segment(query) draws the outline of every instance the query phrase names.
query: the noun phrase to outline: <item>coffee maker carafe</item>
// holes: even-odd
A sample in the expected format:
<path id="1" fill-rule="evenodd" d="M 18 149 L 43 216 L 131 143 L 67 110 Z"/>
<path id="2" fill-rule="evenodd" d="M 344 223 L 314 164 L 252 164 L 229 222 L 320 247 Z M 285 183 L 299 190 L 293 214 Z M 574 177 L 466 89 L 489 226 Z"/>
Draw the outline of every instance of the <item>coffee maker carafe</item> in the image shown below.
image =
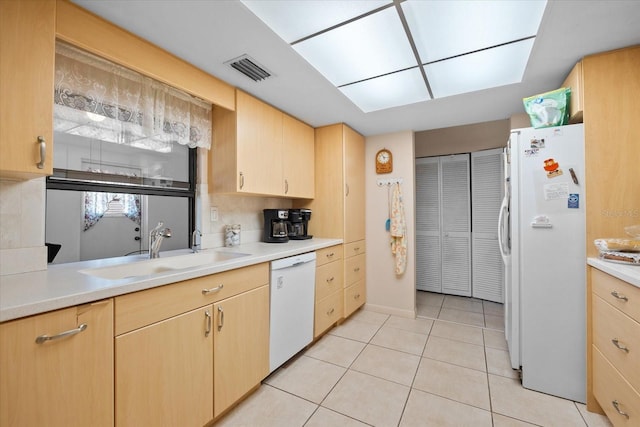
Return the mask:
<path id="1" fill-rule="evenodd" d="M 288 233 L 289 239 L 294 240 L 301 240 L 310 239 L 313 237 L 308 234 L 308 223 L 311 217 L 311 209 L 289 209 Z"/>
<path id="2" fill-rule="evenodd" d="M 264 217 L 264 242 L 271 243 L 284 243 L 289 241 L 288 230 L 287 224 L 289 216 L 289 211 L 285 209 L 263 209 Z"/>

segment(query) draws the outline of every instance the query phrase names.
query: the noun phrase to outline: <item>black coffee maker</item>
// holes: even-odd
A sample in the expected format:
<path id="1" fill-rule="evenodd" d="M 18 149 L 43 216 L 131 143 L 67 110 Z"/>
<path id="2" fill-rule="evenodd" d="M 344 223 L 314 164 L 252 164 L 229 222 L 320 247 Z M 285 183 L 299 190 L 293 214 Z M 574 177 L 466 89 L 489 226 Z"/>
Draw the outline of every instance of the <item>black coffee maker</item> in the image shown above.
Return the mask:
<path id="1" fill-rule="evenodd" d="M 289 211 L 285 209 L 263 209 L 264 219 L 264 242 L 271 243 L 284 243 L 289 241 L 287 224 L 288 226 Z"/>
<path id="2" fill-rule="evenodd" d="M 289 209 L 288 213 L 289 215 L 287 227 L 288 227 L 288 237 L 292 240 L 301 240 L 310 239 L 314 236 L 308 234 L 308 223 L 311 217 L 311 209 Z"/>

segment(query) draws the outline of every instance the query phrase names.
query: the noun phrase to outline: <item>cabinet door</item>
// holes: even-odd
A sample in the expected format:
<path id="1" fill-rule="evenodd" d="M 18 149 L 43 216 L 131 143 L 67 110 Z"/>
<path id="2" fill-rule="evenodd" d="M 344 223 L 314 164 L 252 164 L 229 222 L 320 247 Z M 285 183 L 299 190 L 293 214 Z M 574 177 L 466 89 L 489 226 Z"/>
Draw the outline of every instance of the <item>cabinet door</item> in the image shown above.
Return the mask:
<path id="1" fill-rule="evenodd" d="M 269 374 L 269 286 L 267 285 L 225 300 L 214 305 L 215 326 L 214 331 L 214 413 L 216 417 L 229 407 L 245 394 L 260 383 Z"/>
<path id="2" fill-rule="evenodd" d="M 52 174 L 53 87 L 55 47 L 55 0 L 31 0 L 29 1 L 0 1 L 0 94 L 0 158 L 0 177 L 27 179 Z M 41 161 L 39 137 L 43 138 L 46 144 L 45 163 L 41 170 L 36 164 Z"/>
<path id="3" fill-rule="evenodd" d="M 300 121 L 293 118 L 287 115 L 283 115 L 283 161 L 284 195 L 290 197 L 310 199 L 314 197 L 314 188 L 315 184 L 314 179 L 314 132 L 313 128 Z"/>
<path id="4" fill-rule="evenodd" d="M 280 195 L 284 194 L 282 174 L 282 123 L 283 113 L 243 92 L 238 91 L 236 112 L 237 116 L 237 160 L 239 177 L 238 178 L 238 188 L 240 192 L 270 195 Z"/>
<path id="5" fill-rule="evenodd" d="M 345 198 L 344 237 L 344 243 L 354 242 L 365 238 L 365 187 L 364 183 L 365 177 L 364 169 L 365 153 L 365 144 L 364 137 L 348 127 L 343 125 L 344 149 Z"/>
<path id="6" fill-rule="evenodd" d="M 116 395 L 116 426 L 201 426 L 213 419 L 213 329 L 212 306 L 206 306 L 119 336 L 115 339 L 116 367 L 115 391 Z"/>
<path id="7" fill-rule="evenodd" d="M 80 427 L 85 426 L 113 426 L 113 306 L 112 299 L 12 321 L 0 325 L 0 425 L 8 427 L 15 426 Z M 46 336 L 54 338 L 38 343 L 35 338 Z M 81 325 L 87 325 L 82 331 Z"/>

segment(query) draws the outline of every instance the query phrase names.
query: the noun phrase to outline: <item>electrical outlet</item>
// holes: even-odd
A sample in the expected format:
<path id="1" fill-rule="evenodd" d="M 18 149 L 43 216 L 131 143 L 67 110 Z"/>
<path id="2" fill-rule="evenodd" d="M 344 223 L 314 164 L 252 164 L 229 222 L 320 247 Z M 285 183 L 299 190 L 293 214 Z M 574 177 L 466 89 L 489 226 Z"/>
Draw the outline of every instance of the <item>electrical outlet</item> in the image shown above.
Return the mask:
<path id="1" fill-rule="evenodd" d="M 218 208 L 216 207 L 211 207 L 210 210 L 210 220 L 211 222 L 215 222 L 218 221 Z"/>

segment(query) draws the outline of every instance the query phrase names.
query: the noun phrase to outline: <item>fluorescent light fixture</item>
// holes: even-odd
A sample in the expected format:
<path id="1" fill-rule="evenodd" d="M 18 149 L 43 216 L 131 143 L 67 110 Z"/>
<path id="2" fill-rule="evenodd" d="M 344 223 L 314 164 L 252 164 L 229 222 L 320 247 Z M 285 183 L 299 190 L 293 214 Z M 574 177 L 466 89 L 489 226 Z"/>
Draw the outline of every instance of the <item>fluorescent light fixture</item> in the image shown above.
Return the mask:
<path id="1" fill-rule="evenodd" d="M 395 4 L 389 0 L 307 0 L 303 1 L 283 0 L 240 0 L 365 113 L 429 100 L 428 82 L 434 99 L 521 82 L 548 0 L 405 0 Z M 398 6 L 407 21 L 405 26 L 401 20 Z M 423 64 L 426 80 L 421 72 L 417 61 Z M 415 53 L 410 40 L 415 44 Z"/>
<path id="2" fill-rule="evenodd" d="M 427 63 L 529 37 L 536 36 L 546 4 L 546 0 L 492 1 L 454 1 L 408 0 L 401 4 L 422 62 Z"/>
<path id="3" fill-rule="evenodd" d="M 434 97 L 439 98 L 501 86 L 521 82 L 533 44 L 534 38 L 522 41 L 447 60 L 425 65 L 425 71 L 431 86 Z"/>
<path id="4" fill-rule="evenodd" d="M 414 103 L 429 100 L 429 96 L 420 71 L 417 67 L 412 69 L 399 72 L 345 86 L 338 88 L 365 113 L 378 110 L 400 106 Z"/>
<path id="5" fill-rule="evenodd" d="M 106 118 L 105 116 L 97 114 L 90 112 L 86 112 L 87 117 L 91 120 L 97 122 L 101 122 L 105 120 Z"/>
<path id="6" fill-rule="evenodd" d="M 389 8 L 293 45 L 294 49 L 299 53 L 334 85 L 339 86 L 378 76 L 412 67 L 418 65 L 395 8 Z"/>
<path id="7" fill-rule="evenodd" d="M 242 0 L 243 4 L 252 12 L 265 23 L 277 34 L 288 43 L 291 43 L 369 12 L 392 2 L 391 0 L 308 0 L 302 1 L 280 0 Z"/>

